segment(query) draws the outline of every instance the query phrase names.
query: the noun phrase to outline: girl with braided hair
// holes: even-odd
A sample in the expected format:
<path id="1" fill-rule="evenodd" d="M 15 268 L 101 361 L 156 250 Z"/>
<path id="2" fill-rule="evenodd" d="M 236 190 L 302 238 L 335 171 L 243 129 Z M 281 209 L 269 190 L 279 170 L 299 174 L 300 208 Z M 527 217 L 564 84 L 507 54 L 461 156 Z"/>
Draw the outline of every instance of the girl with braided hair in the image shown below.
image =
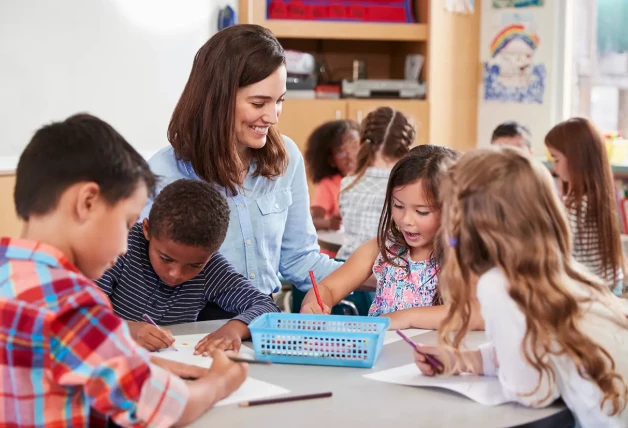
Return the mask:
<path id="1" fill-rule="evenodd" d="M 506 398 L 531 407 L 545 407 L 561 396 L 581 427 L 628 427 L 626 404 L 628 397 L 628 305 L 610 291 L 605 282 L 589 273 L 572 257 L 572 239 L 567 219 L 548 170 L 540 163 L 516 149 L 504 147 L 467 152 L 447 173 L 441 188 L 443 241 L 446 245 L 441 290 L 451 309 L 439 328 L 440 346 L 417 346 L 420 352 L 432 355 L 444 363 L 444 373 L 470 372 L 475 374 L 498 377 Z M 489 342 L 474 350 L 459 350 L 469 327 L 471 309 L 469 302 L 475 294 L 479 302 Z M 426 375 L 437 374 L 418 351 L 414 357 L 421 372 Z"/>
<path id="2" fill-rule="evenodd" d="M 354 173 L 343 178 L 340 186 L 339 207 L 344 227 L 344 242 L 338 252 L 337 258 L 346 260 L 360 245 L 376 236 L 381 212 L 384 205 L 386 188 L 391 169 L 402 157 L 406 155 L 415 141 L 415 130 L 409 119 L 402 113 L 390 107 L 380 107 L 368 114 L 361 124 L 360 137 L 360 146 Z"/>
<path id="3" fill-rule="evenodd" d="M 392 168 L 385 195 L 385 204 L 379 224 L 378 235 L 360 246 L 349 258 L 347 262 L 319 283 L 319 290 L 323 303 L 328 306 L 324 312 L 355 290 L 373 273 L 377 281 L 375 297 L 369 311 L 369 316 L 384 315 L 391 318 L 391 329 L 415 328 L 436 329 L 447 313 L 447 307 L 443 306 L 438 289 L 438 276 L 441 260 L 441 245 L 437 244 L 440 225 L 439 182 L 445 168 L 456 160 L 458 152 L 441 146 L 423 145 L 414 148 Z M 301 311 L 305 313 L 322 313 L 314 294 L 311 290 L 304 299 Z M 482 328 L 482 320 L 478 316 L 473 319 L 472 328 Z"/>

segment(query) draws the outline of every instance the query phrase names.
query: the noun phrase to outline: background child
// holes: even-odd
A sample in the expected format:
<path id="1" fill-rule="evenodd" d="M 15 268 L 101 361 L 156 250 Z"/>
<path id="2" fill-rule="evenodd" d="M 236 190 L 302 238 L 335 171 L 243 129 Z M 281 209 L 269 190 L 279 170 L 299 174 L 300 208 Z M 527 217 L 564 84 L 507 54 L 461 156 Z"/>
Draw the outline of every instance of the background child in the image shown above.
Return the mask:
<path id="1" fill-rule="evenodd" d="M 314 130 L 307 141 L 306 151 L 304 156 L 309 176 L 312 182 L 317 185 L 315 194 L 311 202 L 311 214 L 316 229 L 339 230 L 341 223 L 340 212 L 338 206 L 338 201 L 341 179 L 354 171 L 356 164 L 356 157 L 359 145 L 358 123 L 348 120 L 338 120 L 325 123 Z"/>
<path id="2" fill-rule="evenodd" d="M 549 172 L 543 165 L 517 150 L 504 148 L 471 151 L 463 156 L 446 177 L 441 192 L 443 200 L 443 233 L 450 245 L 445 252 L 442 289 L 452 307 L 439 332 L 439 338 L 445 346 L 441 348 L 419 346 L 419 350 L 436 356 L 445 362 L 446 372 L 453 370 L 498 376 L 505 396 L 524 405 L 534 407 L 547 406 L 561 396 L 582 427 L 611 427 L 628 426 L 628 414 L 626 410 L 628 369 L 628 308 L 624 301 L 612 295 L 599 279 L 581 270 L 572 258 L 569 228 Z M 473 293 L 472 277 L 480 276 L 477 286 L 477 293 L 488 336 L 491 342 L 474 351 L 458 351 L 468 329 L 470 313 L 468 303 Z M 434 371 L 420 354 L 414 353 L 417 364 L 424 374 L 433 375 Z"/>
<path id="3" fill-rule="evenodd" d="M 517 147 L 531 154 L 533 153 L 531 141 L 531 134 L 528 128 L 515 121 L 507 121 L 509 122 L 504 122 L 496 127 L 492 134 L 491 140 L 491 144 L 502 145 L 507 145 Z"/>
<path id="4" fill-rule="evenodd" d="M 415 138 L 415 129 L 408 119 L 404 114 L 389 107 L 381 107 L 368 114 L 362 123 L 360 137 L 360 146 L 355 173 L 344 178 L 341 183 L 341 192 L 339 198 L 340 211 L 344 226 L 344 242 L 338 252 L 337 257 L 346 260 L 360 245 L 376 236 L 380 218 L 385 201 L 386 188 L 391 169 L 397 161 L 407 154 Z"/>
<path id="5" fill-rule="evenodd" d="M 118 262 L 96 282 L 109 297 L 115 313 L 126 320 L 132 335 L 137 342 L 151 351 L 171 346 L 175 339 L 166 331 L 143 321 L 143 314 L 148 314 L 159 326 L 196 321 L 198 315 L 208 302 L 214 302 L 224 310 L 235 313 L 235 318 L 199 342 L 195 352 L 207 355 L 216 348 L 239 350 L 242 339 L 251 337 L 247 325 L 262 313 L 280 311 L 271 298 L 258 290 L 232 267 L 217 251 L 224 241 L 229 221 L 229 208 L 225 199 L 211 184 L 197 180 L 181 179 L 166 186 L 155 199 L 148 218 L 132 227 L 129 233 L 127 254 L 118 258 Z"/>
<path id="6" fill-rule="evenodd" d="M 239 387 L 246 378 L 247 368 L 231 361 L 221 352 L 215 352 L 211 369 L 205 370 L 151 357 L 133 341 L 124 322 L 114 314 L 106 297 L 88 278 L 98 278 L 126 249 L 128 230 L 137 220 L 149 194 L 154 191 L 155 179 L 142 157 L 109 125 L 95 117 L 83 114 L 44 127 L 36 132 L 22 154 L 18 164 L 14 196 L 17 214 L 25 221 L 22 239 L 0 238 L 0 270 L 2 274 L 0 301 L 0 377 L 2 381 L 0 426 L 85 426 L 103 424 L 94 414 L 108 415 L 118 424 L 126 426 L 168 426 L 189 424 L 215 403 Z M 184 377 L 201 377 L 189 384 L 161 367 Z"/>
<path id="7" fill-rule="evenodd" d="M 563 201 L 568 211 L 568 219 L 573 236 L 573 254 L 575 259 L 586 266 L 592 273 L 602 278 L 617 295 L 621 295 L 623 284 L 623 258 L 612 172 L 604 142 L 602 136 L 591 122 L 583 118 L 573 118 L 558 124 L 545 136 L 545 143 L 554 161 L 554 169 L 562 184 Z"/>
<path id="8" fill-rule="evenodd" d="M 438 188 L 440 177 L 446 165 L 453 163 L 458 154 L 454 150 L 440 146 L 424 145 L 413 148 L 408 155 L 397 163 L 391 172 L 385 197 L 386 201 L 377 238 L 371 239 L 359 247 L 341 267 L 320 282 L 319 287 L 321 297 L 325 305 L 331 307 L 357 288 L 373 273 L 377 280 L 376 296 L 369 311 L 369 316 L 390 315 L 392 329 L 414 327 L 436 329 L 448 309 L 442 306 L 438 290 L 438 275 L 440 256 L 434 245 L 440 225 L 440 206 L 438 200 Z M 302 313 L 322 313 L 312 289 L 303 300 Z"/>

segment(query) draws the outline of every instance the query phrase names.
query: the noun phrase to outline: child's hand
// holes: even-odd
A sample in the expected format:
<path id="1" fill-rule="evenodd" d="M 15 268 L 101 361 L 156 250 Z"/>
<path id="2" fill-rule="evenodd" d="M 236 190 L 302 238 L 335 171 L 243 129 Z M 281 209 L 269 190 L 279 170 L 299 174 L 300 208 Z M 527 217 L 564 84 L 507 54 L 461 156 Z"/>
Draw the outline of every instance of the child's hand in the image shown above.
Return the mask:
<path id="1" fill-rule="evenodd" d="M 218 349 L 223 350 L 228 350 L 239 351 L 243 337 L 248 337 L 249 333 L 248 326 L 242 322 L 237 320 L 233 320 L 228 322 L 223 326 L 214 332 L 201 339 L 195 347 L 194 355 L 198 355 L 209 356 L 213 351 Z"/>
<path id="2" fill-rule="evenodd" d="M 306 302 L 304 301 L 301 308 L 300 313 L 305 314 L 331 314 L 331 309 L 327 305 L 323 303 L 324 310 L 322 310 L 316 300 L 312 302 Z"/>
<path id="3" fill-rule="evenodd" d="M 328 219 L 329 225 L 329 230 L 331 230 L 335 231 L 339 230 L 342 224 L 342 220 L 340 216 L 339 215 L 335 215 Z"/>
<path id="4" fill-rule="evenodd" d="M 151 356 L 151 362 L 156 365 L 186 380 L 192 380 L 200 378 L 208 374 L 208 368 L 203 368 L 199 366 L 187 364 L 153 356 Z"/>
<path id="5" fill-rule="evenodd" d="M 150 351 L 154 351 L 167 348 L 173 344 L 175 340 L 171 333 L 167 330 L 144 322 L 135 322 L 127 321 L 132 338 L 141 346 Z"/>
<path id="6" fill-rule="evenodd" d="M 208 372 L 208 377 L 213 377 L 223 380 L 220 382 L 223 386 L 222 390 L 218 392 L 219 396 L 219 400 L 228 396 L 240 387 L 241 384 L 246 380 L 248 373 L 248 364 L 244 363 L 237 363 L 230 360 L 224 352 L 220 350 L 216 350 L 211 355 L 213 362 Z"/>
<path id="7" fill-rule="evenodd" d="M 443 364 L 444 358 L 447 358 L 446 352 L 440 346 L 426 346 L 417 344 L 417 347 L 420 352 L 414 351 L 414 358 L 417 366 L 423 375 L 432 376 L 442 374 L 443 370 Z M 431 356 L 433 361 L 438 362 L 438 368 L 434 368 L 430 363 L 426 357 L 426 355 Z"/>

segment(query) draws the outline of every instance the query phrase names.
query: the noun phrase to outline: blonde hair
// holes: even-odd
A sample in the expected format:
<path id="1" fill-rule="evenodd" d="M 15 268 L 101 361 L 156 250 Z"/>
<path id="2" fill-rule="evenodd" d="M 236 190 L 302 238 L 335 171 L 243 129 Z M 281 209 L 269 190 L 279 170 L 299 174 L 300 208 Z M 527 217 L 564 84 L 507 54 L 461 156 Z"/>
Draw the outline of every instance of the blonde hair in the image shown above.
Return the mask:
<path id="1" fill-rule="evenodd" d="M 547 376 L 554 383 L 556 375 L 547 361 L 547 356 L 565 354 L 574 361 L 581 375 L 598 385 L 604 395 L 601 405 L 610 400 L 614 414 L 621 412 L 626 405 L 628 389 L 625 379 L 615 371 L 615 362 L 607 350 L 578 329 L 578 325 L 584 313 L 581 303 L 599 301 L 613 310 L 615 323 L 623 328 L 628 327 L 627 313 L 603 282 L 597 278 L 582 272 L 571 256 L 571 236 L 561 203 L 555 191 L 549 170 L 517 149 L 505 147 L 475 150 L 464 155 L 449 171 L 443 182 L 440 193 L 442 201 L 442 239 L 451 245 L 445 249 L 442 277 L 442 291 L 450 309 L 439 330 L 439 340 L 456 354 L 456 365 L 461 361 L 460 345 L 469 328 L 472 296 L 472 277 L 481 275 L 493 267 L 498 267 L 508 279 L 508 293 L 525 316 L 527 328 L 521 348 L 526 361 L 538 371 L 540 377 Z M 569 280 L 584 284 L 589 292 L 586 297 L 575 297 L 566 287 Z"/>

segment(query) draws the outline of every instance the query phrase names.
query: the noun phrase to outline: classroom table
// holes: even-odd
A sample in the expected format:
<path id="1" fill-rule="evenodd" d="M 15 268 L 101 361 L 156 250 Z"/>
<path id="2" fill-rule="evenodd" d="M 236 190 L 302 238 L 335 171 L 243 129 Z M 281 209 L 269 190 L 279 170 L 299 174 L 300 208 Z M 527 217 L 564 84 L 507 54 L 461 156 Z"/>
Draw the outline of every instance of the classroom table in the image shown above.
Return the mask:
<path id="1" fill-rule="evenodd" d="M 343 229 L 337 231 L 325 230 L 321 230 L 317 231 L 318 241 L 320 247 L 331 252 L 336 253 L 340 248 L 343 244 L 344 240 L 344 233 Z"/>
<path id="2" fill-rule="evenodd" d="M 315 400 L 266 405 L 240 409 L 236 404 L 212 409 L 190 426 L 197 427 L 220 426 L 230 427 L 263 428 L 298 427 L 327 428 L 343 427 L 364 428 L 440 427 L 465 428 L 480 427 L 485 428 L 523 426 L 533 428 L 569 428 L 574 426 L 573 417 L 561 401 L 543 409 L 529 409 L 516 404 L 507 404 L 495 407 L 483 406 L 453 392 L 439 389 L 411 387 L 380 382 L 364 378 L 364 374 L 405 365 L 413 361 L 411 350 L 402 340 L 384 346 L 373 369 L 277 364 L 269 366 L 249 365 L 249 373 L 251 377 L 289 389 L 291 394 L 303 394 L 332 391 L 334 397 Z M 171 326 L 169 328 L 174 335 L 209 333 L 220 327 L 226 321 L 208 321 Z M 483 332 L 470 332 L 467 341 L 470 346 L 481 344 L 485 337 Z M 433 343 L 436 339 L 436 331 L 416 336 L 421 343 Z M 242 345 L 252 348 L 252 344 L 249 340 Z"/>

